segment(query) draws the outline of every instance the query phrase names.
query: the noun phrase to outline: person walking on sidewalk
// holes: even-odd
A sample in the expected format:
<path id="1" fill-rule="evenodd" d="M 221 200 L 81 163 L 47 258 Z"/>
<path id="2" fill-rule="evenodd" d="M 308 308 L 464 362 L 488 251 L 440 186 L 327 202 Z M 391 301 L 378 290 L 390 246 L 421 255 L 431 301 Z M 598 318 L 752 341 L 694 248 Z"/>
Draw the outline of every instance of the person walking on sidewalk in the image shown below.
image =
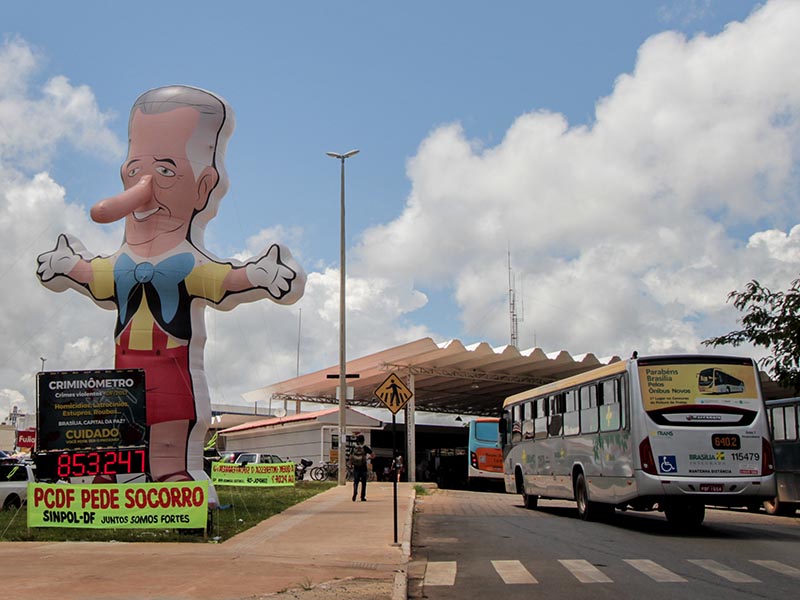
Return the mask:
<path id="1" fill-rule="evenodd" d="M 368 471 L 367 460 L 375 457 L 371 448 L 365 445 L 365 439 L 363 434 L 359 434 L 356 438 L 356 444 L 350 455 L 349 461 L 353 471 L 354 488 L 353 489 L 352 501 L 355 502 L 358 495 L 359 481 L 362 484 L 360 497 L 361 501 L 366 501 L 366 488 L 368 476 Z"/>

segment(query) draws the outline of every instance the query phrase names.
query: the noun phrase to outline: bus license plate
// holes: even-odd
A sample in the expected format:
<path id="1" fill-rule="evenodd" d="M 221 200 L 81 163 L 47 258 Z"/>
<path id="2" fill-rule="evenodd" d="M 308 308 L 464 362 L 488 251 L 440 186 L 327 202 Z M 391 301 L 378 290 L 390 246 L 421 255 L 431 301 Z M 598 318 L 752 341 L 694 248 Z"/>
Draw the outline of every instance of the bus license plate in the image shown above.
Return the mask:
<path id="1" fill-rule="evenodd" d="M 700 492 L 712 492 L 716 493 L 723 492 L 723 484 L 700 484 Z"/>
<path id="2" fill-rule="evenodd" d="M 733 434 L 712 434 L 712 447 L 717 450 L 739 450 L 741 447 L 741 443 L 739 435 Z"/>

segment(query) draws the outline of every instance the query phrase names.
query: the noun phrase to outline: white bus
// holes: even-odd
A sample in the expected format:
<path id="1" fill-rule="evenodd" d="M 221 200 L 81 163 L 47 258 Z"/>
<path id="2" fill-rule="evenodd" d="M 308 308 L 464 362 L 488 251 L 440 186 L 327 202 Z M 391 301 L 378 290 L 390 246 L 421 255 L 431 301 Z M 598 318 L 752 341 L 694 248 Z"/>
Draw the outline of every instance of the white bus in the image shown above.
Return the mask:
<path id="1" fill-rule="evenodd" d="M 521 494 L 526 508 L 536 508 L 539 499 L 575 499 L 580 517 L 586 521 L 611 515 L 615 509 L 663 510 L 669 522 L 681 527 L 698 526 L 704 519 L 706 505 L 750 507 L 775 496 L 776 485 L 770 432 L 756 366 L 750 358 L 692 355 L 634 357 L 509 397 L 505 400 L 500 428 L 506 492 Z M 698 387 L 708 369 L 721 369 L 742 384 L 742 389 L 719 395 L 704 394 Z"/>
<path id="2" fill-rule="evenodd" d="M 773 437 L 776 471 L 776 481 L 777 493 L 775 498 L 764 501 L 764 507 L 767 513 L 775 515 L 790 516 L 795 514 L 800 505 L 800 397 L 770 400 L 766 404 Z"/>

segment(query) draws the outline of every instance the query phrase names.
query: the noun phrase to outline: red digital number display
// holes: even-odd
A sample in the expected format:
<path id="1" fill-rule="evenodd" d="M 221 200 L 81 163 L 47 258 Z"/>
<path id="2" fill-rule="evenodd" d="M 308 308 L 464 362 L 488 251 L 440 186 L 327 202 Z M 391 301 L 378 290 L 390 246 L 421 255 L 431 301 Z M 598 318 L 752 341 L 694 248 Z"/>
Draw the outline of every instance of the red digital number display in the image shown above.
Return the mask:
<path id="1" fill-rule="evenodd" d="M 82 477 L 92 477 L 100 475 L 114 475 L 146 472 L 146 451 L 142 449 L 120 449 L 118 450 L 101 450 L 81 452 L 79 451 L 58 453 L 56 463 L 56 473 L 59 478 Z"/>
<path id="2" fill-rule="evenodd" d="M 739 450 L 741 447 L 741 443 L 739 435 L 733 434 L 714 434 L 712 437 L 712 446 L 714 449 L 725 450 Z"/>

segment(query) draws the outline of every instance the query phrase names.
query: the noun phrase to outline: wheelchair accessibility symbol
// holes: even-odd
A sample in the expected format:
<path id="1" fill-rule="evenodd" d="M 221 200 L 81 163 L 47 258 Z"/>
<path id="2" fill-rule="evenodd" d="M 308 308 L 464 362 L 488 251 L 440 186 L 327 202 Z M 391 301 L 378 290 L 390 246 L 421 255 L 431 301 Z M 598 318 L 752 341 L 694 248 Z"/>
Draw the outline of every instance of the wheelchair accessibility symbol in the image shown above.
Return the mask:
<path id="1" fill-rule="evenodd" d="M 668 455 L 664 456 L 659 456 L 658 460 L 659 464 L 659 469 L 661 473 L 673 473 L 677 471 L 677 461 L 675 455 Z"/>
<path id="2" fill-rule="evenodd" d="M 658 470 L 664 473 L 675 473 L 678 469 L 678 459 L 671 455 L 669 456 L 658 456 Z"/>

